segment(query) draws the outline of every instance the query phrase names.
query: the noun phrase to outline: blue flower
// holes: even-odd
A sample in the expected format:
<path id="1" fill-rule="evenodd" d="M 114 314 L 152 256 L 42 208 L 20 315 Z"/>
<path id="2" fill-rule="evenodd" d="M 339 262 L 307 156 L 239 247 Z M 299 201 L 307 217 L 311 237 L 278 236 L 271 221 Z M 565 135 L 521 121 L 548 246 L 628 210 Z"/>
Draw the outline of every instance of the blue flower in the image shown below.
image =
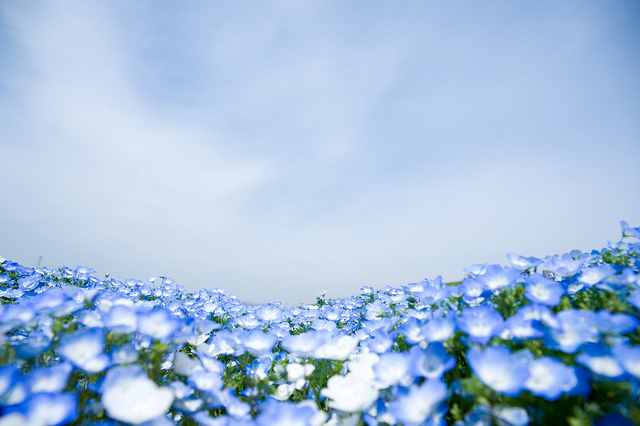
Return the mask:
<path id="1" fill-rule="evenodd" d="M 548 400 L 553 401 L 559 398 L 563 392 L 568 391 L 573 384 L 574 376 L 572 369 L 557 359 L 550 357 L 541 357 L 529 362 L 529 368 L 530 376 L 525 383 L 525 388 L 530 391 L 533 395 L 540 396 Z"/>
<path id="2" fill-rule="evenodd" d="M 162 308 L 158 308 L 148 311 L 142 311 L 137 313 L 137 328 L 138 332 L 151 338 L 161 340 L 170 338 L 181 328 L 182 322 L 167 310 Z"/>
<path id="3" fill-rule="evenodd" d="M 138 424 L 163 416 L 171 406 L 175 398 L 173 390 L 168 387 L 159 388 L 152 380 L 148 378 L 141 366 L 135 365 L 124 367 L 114 367 L 108 371 L 100 388 L 102 404 L 108 416 L 114 419 L 125 423 Z"/>
<path id="4" fill-rule="evenodd" d="M 590 344 L 586 346 L 584 351 L 576 357 L 576 362 L 587 367 L 594 373 L 608 378 L 612 380 L 622 379 L 625 375 L 626 371 L 614 355 L 610 349 L 600 344 Z"/>
<path id="5" fill-rule="evenodd" d="M 301 403 L 295 404 L 287 402 L 276 402 L 272 400 L 261 406 L 261 412 L 257 417 L 255 423 L 259 426 L 279 426 L 283 425 L 298 426 L 310 426 L 318 424 L 326 419 L 326 414 L 319 412 L 314 403 Z"/>
<path id="6" fill-rule="evenodd" d="M 487 306 L 481 306 L 464 310 L 461 315 L 457 320 L 457 324 L 458 328 L 468 334 L 471 341 L 478 343 L 484 344 L 488 343 L 491 338 L 499 334 L 504 329 L 504 321 L 502 317 L 493 307 Z"/>
<path id="7" fill-rule="evenodd" d="M 431 379 L 439 379 L 443 377 L 446 372 L 450 370 L 455 366 L 456 362 L 455 358 L 447 353 L 443 344 L 438 342 L 429 344 L 425 351 L 419 347 L 414 347 L 409 351 L 412 359 L 412 372 L 414 376 L 430 378 Z"/>
<path id="8" fill-rule="evenodd" d="M 620 345 L 612 348 L 612 352 L 618 362 L 622 365 L 626 372 L 630 374 L 639 379 L 640 379 L 640 347 L 637 346 L 633 347 L 625 345 Z"/>
<path id="9" fill-rule="evenodd" d="M 493 291 L 505 287 L 507 287 L 515 283 L 517 279 L 521 276 L 521 271 L 515 268 L 503 268 L 499 265 L 490 265 L 485 268 L 485 273 L 476 278 L 476 280 L 483 284 L 486 289 Z"/>
<path id="10" fill-rule="evenodd" d="M 449 339 L 455 333 L 456 327 L 456 318 L 453 311 L 450 314 L 444 317 L 435 317 L 429 320 L 423 328 L 423 333 L 424 337 L 427 342 L 443 342 Z"/>
<path id="11" fill-rule="evenodd" d="M 526 278 L 525 285 L 525 297 L 531 302 L 551 306 L 555 306 L 559 304 L 562 296 L 565 292 L 560 284 L 545 277 L 539 274 L 535 274 Z"/>
<path id="12" fill-rule="evenodd" d="M 513 266 L 521 271 L 524 271 L 528 269 L 535 268 L 543 262 L 542 260 L 534 257 L 526 257 L 519 255 L 515 253 L 508 253 L 506 256 Z"/>
<path id="13" fill-rule="evenodd" d="M 77 367 L 89 373 L 96 373 L 104 370 L 111 365 L 111 359 L 104 353 L 105 343 L 104 330 L 97 328 L 92 328 L 66 335 L 61 338 L 58 348 L 58 352 L 62 357 L 70 362 Z"/>
<path id="14" fill-rule="evenodd" d="M 62 393 L 38 393 L 32 395 L 19 405 L 11 408 L 8 412 L 18 412 L 22 414 L 26 417 L 26 423 L 32 425 L 40 425 L 55 426 L 70 423 L 77 418 L 77 398 L 75 395 Z"/>
<path id="15" fill-rule="evenodd" d="M 530 375 L 529 369 L 526 363 L 520 361 L 513 357 L 507 348 L 503 347 L 489 347 L 482 351 L 475 349 L 470 349 L 467 353 L 467 359 L 473 373 L 482 383 L 498 392 L 511 397 L 517 396 L 521 394 Z"/>
<path id="16" fill-rule="evenodd" d="M 629 226 L 627 222 L 625 221 L 621 221 L 620 224 L 622 228 L 623 237 L 630 237 L 640 239 L 640 227 L 633 228 Z"/>
<path id="17" fill-rule="evenodd" d="M 560 312 L 555 316 L 559 323 L 557 328 L 549 327 L 545 330 L 544 343 L 551 349 L 561 350 L 566 353 L 574 353 L 585 343 L 596 340 L 599 334 L 593 320 L 593 313 L 589 311 L 582 311 L 571 308 Z"/>
<path id="18" fill-rule="evenodd" d="M 520 340 L 525 340 L 539 338 L 544 335 L 544 329 L 539 320 L 526 319 L 524 315 L 516 312 L 516 314 L 508 318 L 505 325 L 513 337 Z"/>
<path id="19" fill-rule="evenodd" d="M 605 310 L 600 310 L 594 313 L 594 325 L 604 334 L 626 334 L 635 331 L 640 325 L 640 321 L 630 315 L 624 314 L 613 314 Z"/>
<path id="20" fill-rule="evenodd" d="M 63 363 L 49 367 L 41 367 L 36 369 L 30 373 L 28 380 L 30 391 L 32 393 L 57 393 L 63 391 L 67 384 L 68 379 L 72 369 L 71 365 L 67 363 Z"/>
<path id="21" fill-rule="evenodd" d="M 432 415 L 436 414 L 438 408 L 446 399 L 449 393 L 446 384 L 440 380 L 428 380 L 420 385 L 413 385 L 407 389 L 401 388 L 398 397 L 393 401 L 389 403 L 388 411 L 395 419 L 397 423 L 402 423 L 407 426 L 421 424 Z"/>

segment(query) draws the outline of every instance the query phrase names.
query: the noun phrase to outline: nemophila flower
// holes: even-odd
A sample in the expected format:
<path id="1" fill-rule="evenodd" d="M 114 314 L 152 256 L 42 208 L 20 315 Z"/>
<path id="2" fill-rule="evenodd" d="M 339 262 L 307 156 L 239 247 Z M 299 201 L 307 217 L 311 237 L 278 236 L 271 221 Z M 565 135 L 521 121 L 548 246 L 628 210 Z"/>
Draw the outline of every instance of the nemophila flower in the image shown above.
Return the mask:
<path id="1" fill-rule="evenodd" d="M 70 363 L 63 363 L 48 367 L 41 367 L 34 370 L 28 375 L 28 382 L 30 393 L 58 393 L 63 391 L 67 384 L 68 379 L 72 369 Z"/>
<path id="2" fill-rule="evenodd" d="M 640 379 L 640 347 L 637 346 L 633 347 L 626 345 L 620 345 L 612 348 L 611 350 L 613 354 L 618 362 L 625 370 L 628 373 L 639 379 Z"/>
<path id="3" fill-rule="evenodd" d="M 499 426 L 525 426 L 531 422 L 529 415 L 525 409 L 521 407 L 514 407 L 506 405 L 501 405 L 495 407 L 492 411 L 495 423 Z M 491 418 L 488 423 L 491 424 Z"/>
<path id="4" fill-rule="evenodd" d="M 168 387 L 159 388 L 146 374 L 140 366 L 135 365 L 124 367 L 114 367 L 108 371 L 100 388 L 101 394 L 101 402 L 108 416 L 114 419 L 125 423 L 138 424 L 155 419 L 165 414 L 171 406 L 174 400 L 174 394 L 172 389 Z"/>
<path id="5" fill-rule="evenodd" d="M 412 365 L 412 359 L 407 353 L 399 352 L 388 352 L 380 355 L 379 362 L 372 367 L 374 375 L 374 386 L 380 389 L 387 388 L 402 383 L 410 384 L 414 379 L 408 374 Z"/>
<path id="6" fill-rule="evenodd" d="M 39 330 L 31 331 L 26 338 L 14 345 L 17 356 L 25 360 L 29 360 L 35 358 L 51 347 L 51 337 Z"/>
<path id="7" fill-rule="evenodd" d="M 623 378 L 626 372 L 610 349 L 600 344 L 590 344 L 585 346 L 585 350 L 576 357 L 576 362 L 585 366 L 594 373 L 608 378 L 612 380 L 615 380 Z"/>
<path id="8" fill-rule="evenodd" d="M 534 274 L 534 275 L 527 277 L 525 281 L 525 298 L 531 302 L 534 303 L 550 306 L 555 306 L 559 304 L 562 296 L 565 292 L 560 284 L 539 274 Z"/>
<path id="9" fill-rule="evenodd" d="M 456 327 L 456 316 L 452 313 L 446 316 L 438 316 L 431 319 L 423 326 L 422 331 L 424 338 L 427 342 L 442 342 L 447 340 L 455 333 Z"/>
<path id="10" fill-rule="evenodd" d="M 627 222 L 625 221 L 621 221 L 620 224 L 622 228 L 622 231 L 623 237 L 630 237 L 640 239 L 640 227 L 633 228 L 629 226 Z"/>
<path id="11" fill-rule="evenodd" d="M 593 324 L 604 334 L 625 334 L 633 332 L 640 326 L 640 322 L 633 316 L 625 314 L 612 314 L 611 312 L 604 310 L 600 310 L 594 313 L 594 317 Z"/>
<path id="12" fill-rule="evenodd" d="M 469 267 L 463 269 L 463 271 L 473 278 L 483 273 L 486 266 L 486 264 L 474 264 Z"/>
<path id="13" fill-rule="evenodd" d="M 380 356 L 377 354 L 365 351 L 363 351 L 357 354 L 353 354 L 350 358 L 348 364 L 348 368 L 349 372 L 369 382 L 373 382 L 375 375 L 373 368 L 380 360 Z"/>
<path id="14" fill-rule="evenodd" d="M 580 258 L 575 259 L 568 255 L 561 256 L 553 256 L 549 261 L 545 262 L 542 266 L 557 276 L 565 278 L 571 277 L 577 274 L 581 269 L 584 266 L 585 260 Z"/>
<path id="15" fill-rule="evenodd" d="M 525 320 L 534 320 L 543 322 L 547 327 L 557 328 L 561 327 L 560 323 L 555 316 L 548 306 L 543 305 L 539 304 L 532 304 L 523 306 L 518 309 L 516 314 L 521 317 Z"/>
<path id="16" fill-rule="evenodd" d="M 136 312 L 136 308 L 122 305 L 114 305 L 107 313 L 102 315 L 102 319 L 105 325 L 112 331 L 116 333 L 127 334 L 136 331 L 138 323 L 138 320 Z"/>
<path id="17" fill-rule="evenodd" d="M 491 293 L 485 286 L 484 284 L 476 279 L 472 278 L 465 278 L 459 286 L 463 293 L 463 300 L 471 306 L 477 306 L 483 302 Z"/>
<path id="18" fill-rule="evenodd" d="M 265 323 L 273 323 L 280 322 L 284 317 L 282 310 L 278 306 L 274 304 L 264 304 L 255 312 L 256 317 L 261 321 Z"/>
<path id="19" fill-rule="evenodd" d="M 130 364 L 135 362 L 138 360 L 139 354 L 134 345 L 130 344 L 126 344 L 122 346 L 114 348 L 111 353 L 111 358 L 114 363 L 120 365 Z"/>
<path id="20" fill-rule="evenodd" d="M 369 382 L 351 373 L 344 375 L 335 375 L 329 378 L 327 383 L 327 387 L 321 390 L 321 395 L 329 399 L 326 406 L 345 412 L 357 412 L 365 410 L 371 407 L 378 397 L 378 390 Z"/>
<path id="21" fill-rule="evenodd" d="M 616 270 L 610 265 L 606 264 L 596 266 L 583 269 L 577 276 L 576 279 L 579 282 L 588 286 L 592 286 L 601 282 L 614 275 Z"/>
<path id="22" fill-rule="evenodd" d="M 491 306 L 482 306 L 474 308 L 470 308 L 463 311 L 461 316 L 457 320 L 457 327 L 469 335 L 470 340 L 477 343 L 486 344 L 491 338 L 500 334 L 504 327 L 504 321 L 501 315 Z"/>
<path id="23" fill-rule="evenodd" d="M 525 383 L 525 388 L 530 391 L 533 395 L 540 396 L 548 400 L 553 401 L 559 398 L 572 384 L 574 378 L 573 371 L 562 362 L 552 357 L 541 357 L 529 362 L 529 368 L 530 376 Z"/>
<path id="24" fill-rule="evenodd" d="M 15 379 L 18 372 L 17 368 L 13 366 L 0 366 L 0 398 L 2 398 L 9 390 L 15 382 Z"/>
<path id="25" fill-rule="evenodd" d="M 22 424 L 32 425 L 55 426 L 70 423 L 77 418 L 77 398 L 75 395 L 62 393 L 38 393 L 32 395 L 19 405 L 10 408 L 8 412 L 18 412 L 24 415 L 26 421 Z"/>
<path id="26" fill-rule="evenodd" d="M 515 283 L 517 279 L 521 276 L 521 271 L 515 268 L 504 268 L 499 265 L 488 265 L 485 269 L 484 273 L 476 278 L 476 280 L 483 284 L 485 288 L 490 291 L 494 291 L 501 288 L 507 287 Z"/>
<path id="27" fill-rule="evenodd" d="M 359 341 L 355 336 L 347 335 L 338 335 L 325 340 L 325 342 L 315 350 L 313 356 L 318 359 L 344 360 L 348 359 L 358 345 Z"/>
<path id="28" fill-rule="evenodd" d="M 315 370 L 315 366 L 311 364 L 301 364 L 293 362 L 286 365 L 286 369 L 287 377 L 289 381 L 293 382 L 297 382 L 297 381 L 305 378 L 309 375 Z"/>
<path id="29" fill-rule="evenodd" d="M 198 370 L 194 370 L 189 376 L 187 380 L 188 384 L 198 390 L 211 393 L 221 390 L 223 386 L 223 383 L 221 375 L 219 372 L 213 372 Z"/>
<path id="30" fill-rule="evenodd" d="M 526 257 L 519 255 L 515 253 L 508 253 L 506 256 L 513 266 L 514 267 L 521 271 L 524 271 L 528 269 L 534 268 L 540 265 L 544 261 L 535 257 Z"/>
<path id="31" fill-rule="evenodd" d="M 438 342 L 428 344 L 430 345 L 425 349 L 414 347 L 409 351 L 412 359 L 412 372 L 414 376 L 430 378 L 431 379 L 441 379 L 445 373 L 453 368 L 456 363 L 455 358 L 447 353 L 443 344 Z"/>
<path id="32" fill-rule="evenodd" d="M 507 348 L 503 347 L 489 347 L 482 351 L 475 349 L 470 349 L 467 353 L 467 359 L 473 373 L 482 383 L 498 392 L 508 396 L 513 397 L 520 395 L 524 389 L 526 382 L 530 375 L 528 365 L 514 358 Z"/>
<path id="33" fill-rule="evenodd" d="M 318 426 L 324 424 L 328 416 L 324 413 L 319 411 L 313 403 L 306 403 L 304 402 L 296 404 L 287 402 L 268 402 L 261 405 L 261 412 L 256 418 L 255 423 L 259 426 L 280 426 L 284 425 L 291 426 Z"/>
<path id="34" fill-rule="evenodd" d="M 536 320 L 526 319 L 523 315 L 516 313 L 518 314 L 512 316 L 507 319 L 505 324 L 507 329 L 514 338 L 521 340 L 525 340 L 539 338 L 544 335 L 544 329 L 540 321 Z"/>
<path id="35" fill-rule="evenodd" d="M 424 323 L 416 318 L 411 317 L 404 323 L 399 325 L 397 329 L 399 333 L 403 336 L 406 342 L 413 345 L 425 340 L 424 331 L 423 329 Z"/>
<path id="36" fill-rule="evenodd" d="M 251 420 L 250 414 L 251 406 L 239 399 L 234 390 L 230 388 L 225 388 L 221 391 L 216 393 L 216 396 L 229 415 L 234 419 L 247 420 Z"/>
<path id="37" fill-rule="evenodd" d="M 588 311 L 582 311 L 571 308 L 560 312 L 556 316 L 558 323 L 558 327 L 553 328 L 549 327 L 545 330 L 544 343 L 551 349 L 560 350 L 566 353 L 575 353 L 584 343 L 596 341 L 599 335 L 598 330 L 593 321 L 593 313 Z"/>
<path id="38" fill-rule="evenodd" d="M 111 359 L 104 353 L 105 343 L 105 337 L 103 329 L 96 328 L 92 328 L 65 335 L 60 340 L 57 353 L 77 367 L 89 373 L 96 373 L 104 370 L 111 365 Z"/>
<path id="39" fill-rule="evenodd" d="M 448 391 L 446 384 L 440 380 L 428 380 L 420 385 L 413 385 L 406 389 L 401 389 L 396 399 L 389 403 L 388 411 L 391 413 L 397 422 L 408 426 L 421 424 L 428 418 L 435 413 L 439 405 L 447 399 Z"/>
<path id="40" fill-rule="evenodd" d="M 281 343 L 280 346 L 288 352 L 303 357 L 309 357 L 313 355 L 317 349 L 319 347 L 324 344 L 329 337 L 328 333 L 324 332 L 319 332 L 315 330 L 311 330 L 300 334 L 287 336 Z"/>
<path id="41" fill-rule="evenodd" d="M 371 338 L 365 342 L 361 343 L 361 347 L 365 347 L 373 353 L 382 354 L 386 352 L 394 346 L 395 340 L 397 336 L 397 332 L 389 333 L 383 330 L 376 330 L 371 336 Z"/>
<path id="42" fill-rule="evenodd" d="M 182 326 L 182 322 L 167 310 L 162 308 L 157 308 L 149 311 L 143 311 L 137 312 L 137 328 L 138 332 L 151 338 L 160 340 L 167 339 L 174 335 Z"/>

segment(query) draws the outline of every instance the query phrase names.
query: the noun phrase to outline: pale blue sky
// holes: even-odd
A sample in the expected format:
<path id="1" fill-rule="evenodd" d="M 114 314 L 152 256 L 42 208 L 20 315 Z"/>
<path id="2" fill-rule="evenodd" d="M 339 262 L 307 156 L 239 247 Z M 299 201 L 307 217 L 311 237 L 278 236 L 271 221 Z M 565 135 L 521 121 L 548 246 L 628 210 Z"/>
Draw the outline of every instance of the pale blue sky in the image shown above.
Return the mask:
<path id="1" fill-rule="evenodd" d="M 166 274 L 189 289 L 223 287 L 248 302 L 313 302 L 318 292 L 341 298 L 356 293 L 361 286 L 396 286 L 442 275 L 446 281 L 463 278 L 462 269 L 474 263 L 507 263 L 506 252 L 537 256 L 600 248 L 619 236 L 619 220 L 640 226 L 640 7 L 638 1 L 350 1 L 138 1 L 0 2 L 0 178 L 2 188 L 0 256 L 34 267 L 40 255 L 46 267 L 86 265 L 120 280 Z"/>

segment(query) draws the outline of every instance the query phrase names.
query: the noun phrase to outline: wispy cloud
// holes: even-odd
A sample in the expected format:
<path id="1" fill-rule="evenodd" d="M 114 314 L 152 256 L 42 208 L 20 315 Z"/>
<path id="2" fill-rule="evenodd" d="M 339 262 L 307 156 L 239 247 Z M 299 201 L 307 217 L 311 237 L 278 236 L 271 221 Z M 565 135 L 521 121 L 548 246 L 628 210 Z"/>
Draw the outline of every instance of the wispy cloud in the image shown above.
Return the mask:
<path id="1" fill-rule="evenodd" d="M 311 301 L 319 290 L 346 297 L 363 285 L 397 285 L 441 274 L 447 279 L 461 278 L 462 268 L 476 262 L 504 262 L 508 250 L 541 256 L 554 251 L 595 248 L 616 237 L 618 219 L 639 220 L 640 203 L 635 196 L 640 180 L 634 161 L 639 153 L 640 85 L 634 75 L 640 60 L 634 41 L 639 34 L 630 16 L 639 11 L 593 2 L 541 3 L 537 6 L 500 2 L 461 6 L 414 4 L 370 6 L 339 2 L 305 3 L 283 1 L 234 4 L 121 2 L 2 4 L 1 46 L 8 59 L 0 68 L 0 112 L 10 118 L 0 128 L 4 161 L 0 173 L 11 208 L 0 209 L 0 219 L 6 226 L 0 255 L 27 263 L 43 254 L 48 266 L 82 263 L 118 278 L 168 274 L 189 288 L 223 286 L 248 301 Z"/>

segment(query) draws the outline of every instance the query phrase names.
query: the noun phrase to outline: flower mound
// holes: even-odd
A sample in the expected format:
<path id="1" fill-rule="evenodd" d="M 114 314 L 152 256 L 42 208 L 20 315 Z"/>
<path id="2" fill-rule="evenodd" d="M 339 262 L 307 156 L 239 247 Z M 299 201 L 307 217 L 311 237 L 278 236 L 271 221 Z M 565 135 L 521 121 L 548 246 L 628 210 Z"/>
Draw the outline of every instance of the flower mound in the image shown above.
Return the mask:
<path id="1" fill-rule="evenodd" d="M 287 308 L 276 302 L 250 307 L 220 288 L 191 293 L 169 278 L 98 280 L 89 267 L 28 268 L 0 257 L 0 424 L 77 425 L 93 424 L 198 425 L 305 425 L 584 424 L 640 424 L 640 259 L 640 230 L 622 222 L 622 240 L 599 251 L 570 253 L 539 258 L 508 253 L 509 266 L 472 264 L 462 282 L 445 284 L 440 277 L 395 288 L 361 288 L 361 293 L 344 299 L 327 299 L 323 294 L 315 304 Z"/>

